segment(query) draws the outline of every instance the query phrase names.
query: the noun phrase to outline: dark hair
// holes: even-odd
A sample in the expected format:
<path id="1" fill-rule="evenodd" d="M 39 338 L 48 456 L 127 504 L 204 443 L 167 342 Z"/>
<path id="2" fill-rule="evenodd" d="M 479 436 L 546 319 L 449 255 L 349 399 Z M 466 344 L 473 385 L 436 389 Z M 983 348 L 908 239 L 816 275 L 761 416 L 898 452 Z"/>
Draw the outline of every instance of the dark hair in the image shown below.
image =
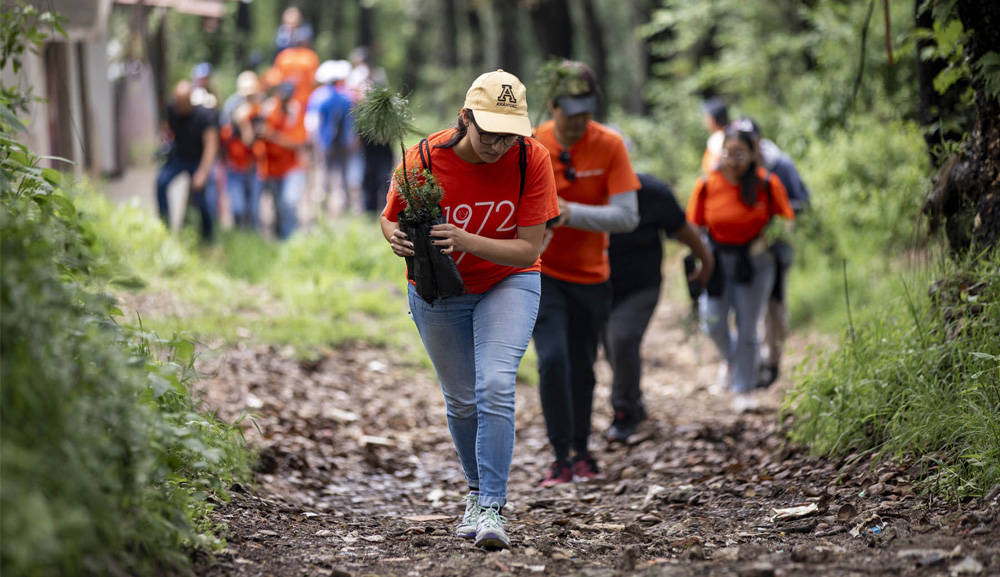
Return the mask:
<path id="1" fill-rule="evenodd" d="M 473 113 L 471 109 L 466 108 L 459 112 L 456 127 L 456 131 L 448 142 L 435 145 L 435 148 L 451 148 L 457 145 L 465 136 L 468 130 L 468 123 L 463 121 L 462 111 L 466 112 L 471 118 Z"/>
<path id="2" fill-rule="evenodd" d="M 721 98 L 713 97 L 706 100 L 703 105 L 705 112 L 712 117 L 717 124 L 724 127 L 729 124 L 729 120 L 728 109 L 724 101 Z"/>
<path id="3" fill-rule="evenodd" d="M 743 202 L 749 207 L 754 207 L 757 201 L 758 191 L 760 183 L 760 179 L 757 173 L 756 153 L 754 133 L 743 129 L 735 123 L 726 127 L 724 134 L 725 134 L 723 143 L 735 137 L 746 144 L 750 151 L 750 158 L 751 160 L 746 172 L 740 178 L 740 195 Z"/>
<path id="4" fill-rule="evenodd" d="M 469 123 L 474 121 L 474 114 L 472 109 L 467 108 L 462 110 L 469 116 L 469 122 L 463 122 L 462 113 L 459 113 L 456 126 L 456 131 L 448 141 L 434 146 L 436 148 L 451 148 L 457 145 L 467 133 Z M 524 137 L 519 137 L 517 141 L 523 145 Z"/>

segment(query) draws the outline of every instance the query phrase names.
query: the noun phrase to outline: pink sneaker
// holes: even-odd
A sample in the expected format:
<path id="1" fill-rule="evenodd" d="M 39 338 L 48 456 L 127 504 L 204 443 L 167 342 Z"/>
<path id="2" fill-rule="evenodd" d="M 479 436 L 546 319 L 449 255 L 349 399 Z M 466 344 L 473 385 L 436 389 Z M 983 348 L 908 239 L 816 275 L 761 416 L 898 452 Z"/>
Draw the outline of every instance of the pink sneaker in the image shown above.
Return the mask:
<path id="1" fill-rule="evenodd" d="M 541 484 L 541 487 L 548 487 L 560 484 L 572 482 L 574 473 L 572 468 L 568 462 L 564 461 L 556 460 L 552 464 L 547 475 Z"/>
<path id="2" fill-rule="evenodd" d="M 583 455 L 578 455 L 574 458 L 572 466 L 573 474 L 577 477 L 586 479 L 597 478 L 603 478 L 604 476 L 600 471 L 595 459 L 588 453 Z"/>

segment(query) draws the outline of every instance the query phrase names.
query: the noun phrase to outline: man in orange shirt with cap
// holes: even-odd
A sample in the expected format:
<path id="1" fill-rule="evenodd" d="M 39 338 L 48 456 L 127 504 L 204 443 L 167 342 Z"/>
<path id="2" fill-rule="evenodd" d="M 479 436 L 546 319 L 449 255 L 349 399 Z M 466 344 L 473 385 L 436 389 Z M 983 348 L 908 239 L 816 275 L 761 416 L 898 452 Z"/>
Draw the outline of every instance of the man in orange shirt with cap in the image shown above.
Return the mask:
<path id="1" fill-rule="evenodd" d="M 595 74 L 583 62 L 563 62 L 572 81 L 564 83 L 548 106 L 553 118 L 537 127 L 537 138 L 549 151 L 554 170 L 561 214 L 548 232 L 548 243 L 542 255 L 541 298 L 537 321 L 533 333 L 540 375 L 539 389 L 549 438 L 556 456 L 541 486 L 547 486 L 599 476 L 599 467 L 588 450 L 595 379 L 593 367 L 602 330 L 607 321 L 611 307 L 610 269 L 607 251 L 610 232 L 629 232 L 637 226 L 639 218 L 636 192 L 641 184 L 633 171 L 622 136 L 592 120 L 598 105 L 599 90 Z"/>

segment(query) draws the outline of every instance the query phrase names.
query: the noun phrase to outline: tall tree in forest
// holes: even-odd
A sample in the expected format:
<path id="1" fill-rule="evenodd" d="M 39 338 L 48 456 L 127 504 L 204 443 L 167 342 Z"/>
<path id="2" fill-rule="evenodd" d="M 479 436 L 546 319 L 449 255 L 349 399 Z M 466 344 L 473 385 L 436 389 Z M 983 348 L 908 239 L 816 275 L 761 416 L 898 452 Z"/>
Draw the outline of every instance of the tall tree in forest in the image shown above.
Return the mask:
<path id="1" fill-rule="evenodd" d="M 567 0 L 527 0 L 525 4 L 531 16 L 532 28 L 543 59 L 554 56 L 568 59 L 572 59 L 573 47 L 573 24 Z M 501 0 L 500 4 L 508 3 Z"/>
<path id="2" fill-rule="evenodd" d="M 588 63 L 597 75 L 598 82 L 605 97 L 600 99 L 599 111 L 598 115 L 601 119 L 606 117 L 608 105 L 607 93 L 607 75 L 608 69 L 606 47 L 604 35 L 604 29 L 600 16 L 595 8 L 593 0 L 582 0 L 587 32 L 587 42 L 590 53 L 590 59 Z"/>
<path id="3" fill-rule="evenodd" d="M 364 47 L 369 49 L 369 56 L 370 62 L 376 62 L 372 52 L 375 42 L 375 10 L 373 2 L 361 2 L 359 6 L 358 31 L 358 46 Z"/>
<path id="4" fill-rule="evenodd" d="M 468 0 L 466 3 L 466 14 L 468 29 L 468 35 L 470 39 L 469 64 L 473 71 L 482 71 L 486 69 L 485 58 L 483 29 L 479 9 L 480 2 L 476 0 Z"/>
<path id="5" fill-rule="evenodd" d="M 500 22 L 499 55 L 499 67 L 518 76 L 523 74 L 521 63 L 521 53 L 520 44 L 517 40 L 519 36 L 518 17 L 518 4 L 512 1 L 499 1 L 494 3 L 497 18 Z"/>
<path id="6" fill-rule="evenodd" d="M 440 31 L 442 38 L 441 46 L 442 58 L 441 64 L 447 70 L 452 71 L 458 68 L 459 63 L 458 54 L 458 12 L 456 4 L 457 0 L 440 0 L 443 4 L 443 14 L 442 25 Z"/>
<path id="7" fill-rule="evenodd" d="M 960 152 L 942 167 L 935 187 L 928 199 L 927 208 L 932 217 L 944 219 L 946 232 L 951 249 L 961 253 L 970 249 L 978 251 L 988 248 L 995 248 L 1000 240 L 1000 3 L 995 0 L 959 0 L 954 3 L 955 13 L 966 31 L 968 38 L 964 60 L 971 63 L 974 100 L 977 115 L 975 124 Z"/>
<path id="8" fill-rule="evenodd" d="M 413 26 L 414 32 L 405 40 L 406 48 L 405 52 L 408 65 L 403 68 L 402 77 L 404 92 L 415 90 L 419 86 L 424 62 L 424 49 L 427 39 L 423 32 L 427 30 L 430 19 L 429 0 L 414 0 L 407 7 Z"/>

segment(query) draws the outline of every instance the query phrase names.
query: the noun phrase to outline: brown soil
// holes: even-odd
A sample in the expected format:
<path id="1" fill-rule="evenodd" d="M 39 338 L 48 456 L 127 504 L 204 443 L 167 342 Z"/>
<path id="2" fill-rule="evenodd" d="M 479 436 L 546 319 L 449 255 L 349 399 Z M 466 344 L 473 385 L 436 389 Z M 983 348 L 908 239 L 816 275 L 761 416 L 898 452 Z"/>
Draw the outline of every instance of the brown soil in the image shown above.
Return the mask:
<path id="1" fill-rule="evenodd" d="M 994 490 L 986 499 L 947 503 L 914 493 L 912 472 L 900 465 L 874 465 L 870 454 L 836 460 L 814 457 L 784 441 L 777 415 L 783 393 L 790 386 L 787 375 L 761 396 L 762 410 L 739 416 L 730 411 L 731 396 L 715 387 L 717 367 L 708 342 L 684 329 L 682 306 L 663 301 L 646 338 L 644 390 L 651 417 L 629 444 L 608 446 L 602 435 L 610 421 L 607 365 L 600 361 L 592 447 L 608 478 L 543 489 L 537 486 L 550 460 L 536 388 L 518 385 L 517 439 L 505 514 L 513 543 L 512 550 L 489 554 L 453 535 L 466 489 L 446 424 L 442 395 L 429 370 L 397 361 L 392 351 L 356 344 L 328 351 L 317 360 L 301 361 L 291 351 L 265 347 L 226 349 L 201 367 L 208 376 L 202 382 L 207 403 L 232 421 L 248 408 L 258 415 L 242 424 L 261 457 L 255 487 L 233 486 L 230 502 L 219 505 L 216 518 L 227 526 L 227 547 L 214 558 L 198 557 L 196 571 L 200 576 L 425 576 L 576 575 L 582 577 L 724 575 L 1000 575 L 1000 510 Z M 817 510 L 801 518 L 775 522 L 772 510 L 815 503 Z M 880 531 L 851 536 L 851 530 L 877 515 Z M 799 338 L 790 347 L 801 351 L 806 343 Z M 803 357 L 793 350 L 788 365 Z"/>

